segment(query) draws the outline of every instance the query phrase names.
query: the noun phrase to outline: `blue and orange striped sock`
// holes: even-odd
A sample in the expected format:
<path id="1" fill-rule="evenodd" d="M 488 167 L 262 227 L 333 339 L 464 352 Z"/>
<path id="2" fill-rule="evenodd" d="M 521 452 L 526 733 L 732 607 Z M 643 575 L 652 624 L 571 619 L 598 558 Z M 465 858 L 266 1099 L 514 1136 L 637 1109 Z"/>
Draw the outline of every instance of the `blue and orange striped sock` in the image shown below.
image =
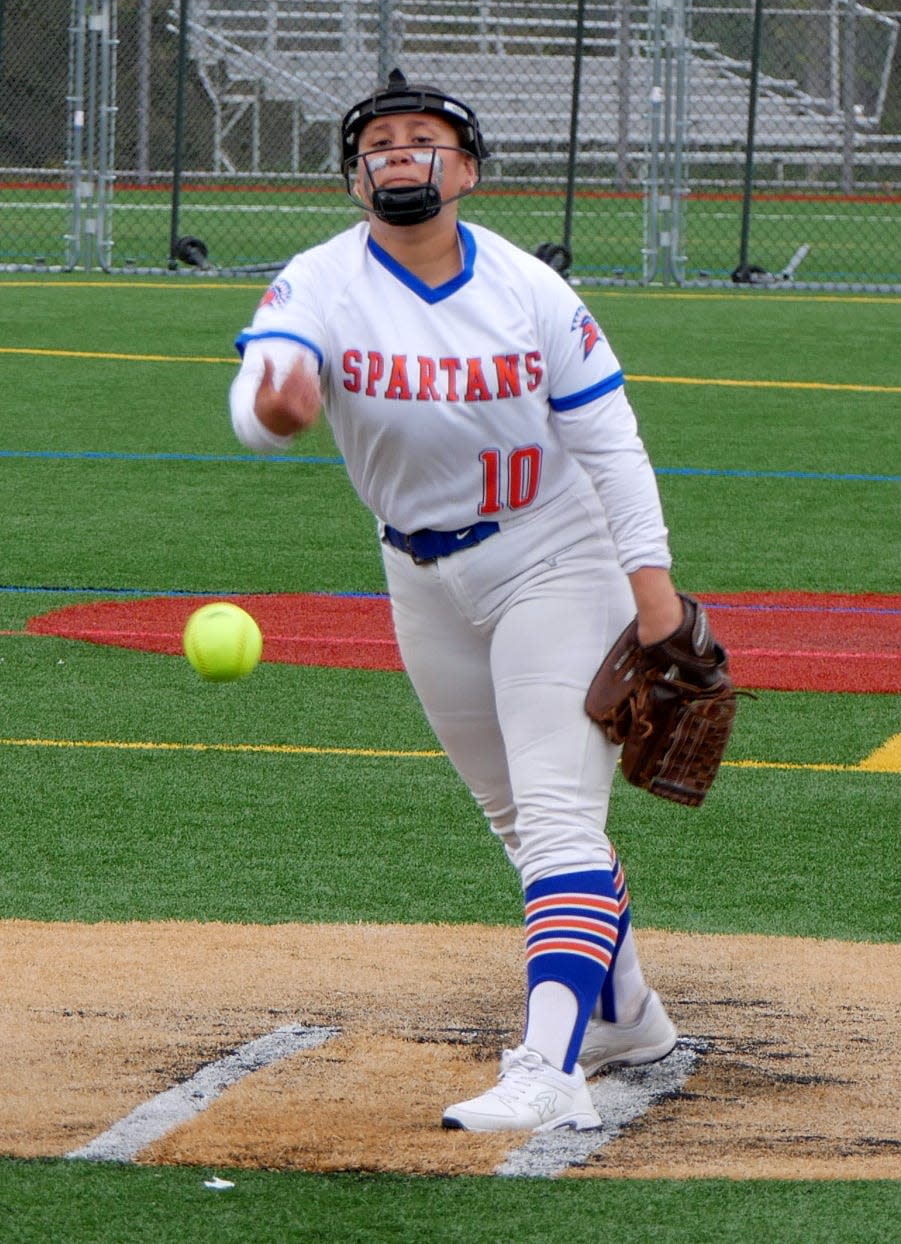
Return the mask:
<path id="1" fill-rule="evenodd" d="M 614 979 L 619 949 L 631 923 L 630 900 L 624 872 L 614 851 L 612 857 L 612 873 L 614 889 L 619 909 L 619 924 L 617 942 L 600 994 L 601 1018 L 606 1022 L 617 1022 L 618 1017 L 615 1000 Z"/>
<path id="2" fill-rule="evenodd" d="M 537 985 L 547 981 L 556 982 L 571 991 L 577 1001 L 577 1017 L 566 1048 L 563 1069 L 567 1074 L 573 1070 L 589 1018 L 597 1001 L 617 944 L 620 904 L 612 872 L 605 870 L 556 875 L 536 881 L 525 890 L 525 906 L 527 983 L 530 996 Z"/>

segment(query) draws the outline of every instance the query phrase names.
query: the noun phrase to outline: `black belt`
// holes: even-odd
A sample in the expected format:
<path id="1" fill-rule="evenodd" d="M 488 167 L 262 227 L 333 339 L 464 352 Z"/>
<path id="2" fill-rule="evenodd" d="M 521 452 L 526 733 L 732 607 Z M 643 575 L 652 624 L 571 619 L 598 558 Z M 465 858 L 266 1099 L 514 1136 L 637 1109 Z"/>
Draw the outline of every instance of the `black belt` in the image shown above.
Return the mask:
<path id="1" fill-rule="evenodd" d="M 500 530 L 499 523 L 482 521 L 456 531 L 440 531 L 424 529 L 411 534 L 403 533 L 386 524 L 383 538 L 394 547 L 406 553 L 418 564 L 429 563 L 480 543 Z"/>

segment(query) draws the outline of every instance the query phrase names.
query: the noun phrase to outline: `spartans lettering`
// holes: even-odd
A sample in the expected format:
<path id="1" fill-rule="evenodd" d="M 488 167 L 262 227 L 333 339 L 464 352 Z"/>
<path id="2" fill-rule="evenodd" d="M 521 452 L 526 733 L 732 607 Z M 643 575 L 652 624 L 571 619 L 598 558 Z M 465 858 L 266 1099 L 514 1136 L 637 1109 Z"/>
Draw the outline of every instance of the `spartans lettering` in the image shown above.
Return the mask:
<path id="1" fill-rule="evenodd" d="M 486 359 L 479 357 L 436 357 L 420 355 L 393 354 L 387 357 L 378 350 L 347 349 L 343 356 L 344 387 L 347 391 L 390 400 L 412 401 L 480 402 L 521 396 L 524 391 L 535 391 L 543 376 L 542 356 L 538 350 L 525 353 L 495 354 Z"/>

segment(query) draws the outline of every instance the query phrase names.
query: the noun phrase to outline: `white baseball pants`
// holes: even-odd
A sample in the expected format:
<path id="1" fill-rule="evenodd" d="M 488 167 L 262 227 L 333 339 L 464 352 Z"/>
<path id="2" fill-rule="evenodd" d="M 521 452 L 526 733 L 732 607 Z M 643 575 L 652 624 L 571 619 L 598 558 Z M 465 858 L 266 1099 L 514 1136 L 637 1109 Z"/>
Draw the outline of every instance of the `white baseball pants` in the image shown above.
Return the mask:
<path id="1" fill-rule="evenodd" d="M 405 666 L 438 740 L 498 834 L 525 887 L 543 877 L 562 872 L 610 868 L 610 848 L 605 829 L 610 790 L 618 752 L 583 711 L 586 690 L 603 657 L 635 611 L 629 583 L 618 564 L 603 513 L 593 491 L 567 493 L 533 513 L 515 518 L 482 544 L 420 566 L 405 553 L 383 543 L 383 554 L 397 638 Z"/>

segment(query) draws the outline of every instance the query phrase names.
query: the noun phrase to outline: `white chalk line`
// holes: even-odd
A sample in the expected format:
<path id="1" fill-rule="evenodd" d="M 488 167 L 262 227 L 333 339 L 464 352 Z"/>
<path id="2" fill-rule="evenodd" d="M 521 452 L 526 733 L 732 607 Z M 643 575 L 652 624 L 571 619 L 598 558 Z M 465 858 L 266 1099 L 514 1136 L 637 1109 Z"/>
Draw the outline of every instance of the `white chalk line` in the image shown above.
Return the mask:
<path id="1" fill-rule="evenodd" d="M 243 1045 L 227 1056 L 203 1067 L 191 1078 L 155 1096 L 85 1145 L 68 1153 L 66 1157 L 99 1161 L 132 1162 L 139 1152 L 180 1124 L 188 1121 L 207 1108 L 227 1089 L 248 1075 L 297 1052 L 316 1048 L 339 1034 L 338 1028 L 287 1025 Z"/>
<path id="2" fill-rule="evenodd" d="M 686 1080 L 695 1068 L 703 1045 L 682 1037 L 673 1052 L 657 1063 L 631 1068 L 621 1068 L 589 1082 L 589 1092 L 602 1121 L 600 1128 L 579 1132 L 566 1129 L 533 1135 L 496 1168 L 494 1173 L 501 1176 L 552 1177 L 562 1174 L 568 1168 L 582 1164 L 617 1137 L 624 1128 L 659 1102 L 680 1092 Z"/>
<path id="3" fill-rule="evenodd" d="M 140 1151 L 209 1107 L 226 1090 L 246 1076 L 298 1052 L 319 1047 L 341 1033 L 338 1028 L 288 1025 L 247 1043 L 225 1057 L 201 1068 L 195 1075 L 142 1104 L 85 1145 L 69 1152 L 66 1158 L 123 1163 L 134 1161 Z M 615 1070 L 589 1084 L 589 1092 L 602 1120 L 601 1128 L 580 1132 L 565 1130 L 529 1136 L 525 1143 L 511 1152 L 494 1173 L 501 1176 L 554 1177 L 573 1166 L 580 1165 L 619 1135 L 623 1128 L 663 1100 L 679 1093 L 686 1079 L 694 1071 L 702 1044 L 682 1038 L 673 1052 L 660 1062 L 640 1067 Z"/>

